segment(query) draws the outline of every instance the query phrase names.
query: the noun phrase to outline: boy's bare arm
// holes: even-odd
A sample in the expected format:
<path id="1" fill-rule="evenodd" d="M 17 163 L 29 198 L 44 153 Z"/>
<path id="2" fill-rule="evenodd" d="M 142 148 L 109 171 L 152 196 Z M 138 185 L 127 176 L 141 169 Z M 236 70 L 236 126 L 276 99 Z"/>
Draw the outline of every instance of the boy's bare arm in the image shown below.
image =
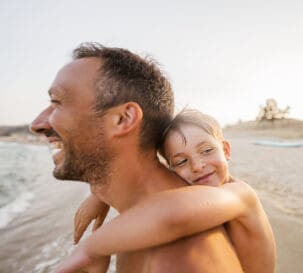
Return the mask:
<path id="1" fill-rule="evenodd" d="M 96 230 L 92 235 L 85 240 L 83 245 L 90 255 L 109 255 L 115 253 L 146 248 L 170 242 L 182 237 L 207 230 L 236 218 L 250 214 L 255 205 L 255 196 L 250 187 L 238 186 L 237 183 L 229 183 L 219 187 L 195 186 L 191 186 L 163 192 L 158 194 L 128 210 L 105 225 Z"/>
<path id="2" fill-rule="evenodd" d="M 237 218 L 229 222 L 227 226 L 228 233 L 235 247 L 243 268 L 245 272 L 250 273 L 275 273 L 276 253 L 276 249 L 274 237 L 270 224 L 261 203 L 255 193 L 255 199 L 254 206 L 252 206 L 250 211 L 244 215 Z M 250 187 L 246 184 L 240 185 L 240 187 Z"/>

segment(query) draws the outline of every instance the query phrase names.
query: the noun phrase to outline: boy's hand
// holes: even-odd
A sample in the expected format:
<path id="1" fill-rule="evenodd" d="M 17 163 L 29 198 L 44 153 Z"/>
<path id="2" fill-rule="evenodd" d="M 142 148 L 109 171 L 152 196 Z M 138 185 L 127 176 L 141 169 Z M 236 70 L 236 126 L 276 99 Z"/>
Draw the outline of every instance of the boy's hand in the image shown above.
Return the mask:
<path id="1" fill-rule="evenodd" d="M 55 271 L 55 273 L 78 273 L 82 272 L 95 273 L 106 273 L 110 262 L 110 256 L 90 257 L 83 247 L 82 248 L 81 246 L 76 249 L 72 255 L 64 260 L 58 267 Z"/>
<path id="2" fill-rule="evenodd" d="M 107 205 L 99 200 L 95 195 L 92 194 L 86 198 L 82 203 L 78 209 L 75 215 L 74 220 L 74 243 L 77 244 L 81 238 L 84 232 L 87 228 L 90 223 L 95 219 L 95 224 L 94 222 L 93 230 L 97 229 L 100 225 L 101 226 L 106 216 L 109 209 L 108 205 Z"/>

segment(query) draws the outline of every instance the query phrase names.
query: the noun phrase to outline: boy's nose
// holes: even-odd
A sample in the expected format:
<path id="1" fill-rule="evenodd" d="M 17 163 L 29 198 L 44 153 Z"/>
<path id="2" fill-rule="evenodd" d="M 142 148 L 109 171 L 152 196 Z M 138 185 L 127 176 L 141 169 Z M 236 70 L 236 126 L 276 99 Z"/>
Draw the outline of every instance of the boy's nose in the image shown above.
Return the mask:
<path id="1" fill-rule="evenodd" d="M 51 108 L 49 107 L 48 107 L 39 114 L 32 122 L 29 127 L 32 132 L 38 134 L 43 134 L 47 131 L 48 131 L 52 128 L 49 122 L 49 116 L 51 112 Z"/>
<path id="2" fill-rule="evenodd" d="M 193 160 L 191 166 L 193 172 L 199 172 L 203 170 L 206 165 L 204 161 L 200 159 L 195 159 L 197 160 Z"/>

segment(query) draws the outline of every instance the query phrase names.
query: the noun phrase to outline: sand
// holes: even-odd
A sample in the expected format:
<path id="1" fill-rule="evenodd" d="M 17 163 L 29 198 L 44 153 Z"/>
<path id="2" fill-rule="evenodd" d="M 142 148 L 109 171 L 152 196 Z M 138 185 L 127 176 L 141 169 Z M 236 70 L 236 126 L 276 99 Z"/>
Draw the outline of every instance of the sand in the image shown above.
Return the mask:
<path id="1" fill-rule="evenodd" d="M 258 194 L 271 223 L 275 235 L 277 246 L 277 273 L 298 273 L 303 272 L 303 206 L 302 202 L 303 190 L 303 185 L 302 181 L 303 175 L 303 147 L 297 148 L 279 148 L 254 145 L 253 141 L 257 140 L 276 139 L 276 140 L 287 139 L 293 141 L 303 141 L 303 136 L 302 131 L 298 130 L 298 127 L 294 128 L 271 128 L 262 128 L 258 130 L 253 129 L 246 126 L 236 126 L 238 127 L 228 129 L 225 134 L 227 139 L 231 142 L 232 148 L 232 158 L 230 162 L 230 166 L 232 174 L 244 180 L 254 187 Z M 64 227 L 65 232 L 68 232 L 66 240 L 71 241 L 72 229 L 72 221 L 65 218 L 69 222 L 68 229 Z M 52 266 L 43 266 L 37 270 L 31 272 L 52 272 L 49 270 L 57 261 L 52 262 Z M 73 185 L 62 185 L 67 191 L 72 192 Z M 73 214 L 70 208 L 67 218 L 71 218 Z M 51 204 L 55 207 L 59 206 L 55 201 Z M 24 268 L 20 271 L 16 270 L 13 272 L 24 272 Z M 83 195 L 82 189 L 78 195 Z M 17 254 L 13 259 L 18 260 Z M 18 237 L 15 232 L 13 237 Z M 35 227 L 31 223 L 31 229 Z M 28 268 L 33 267 L 32 263 Z M 78 206 L 74 204 L 74 209 Z M 39 237 L 39 233 L 35 235 Z M 23 266 L 26 262 L 22 262 Z"/>
<path id="2" fill-rule="evenodd" d="M 227 130 L 225 135 L 232 145 L 232 158 L 230 164 L 232 174 L 244 180 L 254 187 L 258 194 L 271 223 L 275 236 L 277 248 L 277 273 L 298 273 L 303 272 L 303 199 L 303 185 L 302 181 L 303 175 L 303 147 L 297 148 L 283 148 L 260 146 L 252 144 L 256 140 L 277 140 L 298 141 L 303 142 L 303 139 L 294 139 L 292 130 L 289 131 L 290 136 L 288 139 L 286 131 L 280 129 L 277 136 L 277 131 L 266 130 L 262 134 L 262 130 L 257 132 L 248 130 Z M 280 131 L 283 131 L 283 138 L 281 138 Z"/>

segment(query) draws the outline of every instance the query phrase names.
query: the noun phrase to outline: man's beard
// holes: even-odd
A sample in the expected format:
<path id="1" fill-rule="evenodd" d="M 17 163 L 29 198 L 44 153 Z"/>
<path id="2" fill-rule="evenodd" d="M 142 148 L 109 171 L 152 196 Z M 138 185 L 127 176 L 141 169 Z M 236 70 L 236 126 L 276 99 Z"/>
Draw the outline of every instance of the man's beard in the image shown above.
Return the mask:
<path id="1" fill-rule="evenodd" d="M 55 178 L 62 180 L 74 180 L 86 182 L 91 183 L 103 184 L 107 182 L 110 176 L 110 164 L 113 160 L 113 156 L 107 149 L 103 147 L 101 148 L 99 147 L 93 151 L 88 153 L 87 151 L 83 152 L 75 152 L 75 149 L 66 144 L 64 151 L 64 164 L 60 167 L 55 167 L 53 174 Z"/>

